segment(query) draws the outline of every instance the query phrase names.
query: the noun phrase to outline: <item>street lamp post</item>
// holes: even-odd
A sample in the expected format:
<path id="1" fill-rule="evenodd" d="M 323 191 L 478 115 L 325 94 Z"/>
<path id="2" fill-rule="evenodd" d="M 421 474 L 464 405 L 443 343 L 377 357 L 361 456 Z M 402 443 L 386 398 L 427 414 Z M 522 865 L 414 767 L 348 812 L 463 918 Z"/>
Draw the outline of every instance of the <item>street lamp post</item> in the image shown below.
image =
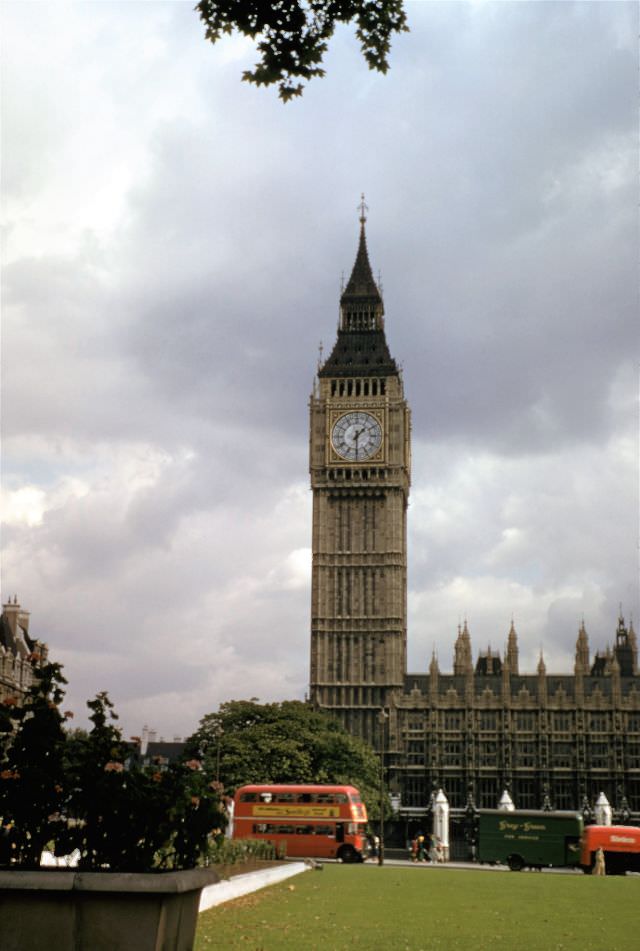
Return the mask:
<path id="1" fill-rule="evenodd" d="M 379 715 L 380 729 L 380 795 L 379 806 L 380 810 L 379 831 L 378 863 L 381 867 L 384 863 L 384 771 L 384 763 L 386 744 L 386 721 L 389 714 L 382 708 Z"/>

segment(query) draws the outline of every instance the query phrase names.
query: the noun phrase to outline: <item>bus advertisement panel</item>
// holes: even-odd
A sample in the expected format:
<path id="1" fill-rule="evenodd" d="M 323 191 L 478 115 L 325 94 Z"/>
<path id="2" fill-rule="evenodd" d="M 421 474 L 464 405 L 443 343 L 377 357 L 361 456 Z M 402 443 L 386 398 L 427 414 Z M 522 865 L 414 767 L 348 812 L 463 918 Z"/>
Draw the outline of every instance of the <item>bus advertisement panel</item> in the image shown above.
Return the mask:
<path id="1" fill-rule="evenodd" d="M 581 842 L 580 864 L 585 873 L 590 874 L 595 864 L 595 855 L 598 848 L 602 848 L 604 854 L 606 874 L 624 874 L 628 871 L 640 872 L 640 828 L 632 826 L 608 826 L 588 825 L 584 830 Z"/>
<path id="2" fill-rule="evenodd" d="M 351 786 L 325 785 L 287 785 L 248 785 L 237 789 L 234 799 L 233 838 L 265 840 L 272 842 L 278 851 L 292 857 L 336 858 L 346 862 L 363 861 L 367 854 L 367 842 L 365 831 L 367 820 L 366 808 L 357 789 Z"/>
<path id="3" fill-rule="evenodd" d="M 556 866 L 575 866 L 579 864 L 580 838 L 583 828 L 582 814 L 571 812 L 480 810 L 479 814 L 477 858 L 481 862 L 507 864 L 511 870 L 518 871 L 527 866 L 537 868 Z"/>

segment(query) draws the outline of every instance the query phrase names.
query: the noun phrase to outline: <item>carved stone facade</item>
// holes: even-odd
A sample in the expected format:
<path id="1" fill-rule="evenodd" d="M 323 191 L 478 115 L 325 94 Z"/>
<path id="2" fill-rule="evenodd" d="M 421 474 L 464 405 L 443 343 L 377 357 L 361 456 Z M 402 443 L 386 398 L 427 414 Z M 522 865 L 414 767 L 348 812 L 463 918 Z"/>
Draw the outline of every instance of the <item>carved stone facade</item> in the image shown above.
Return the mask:
<path id="1" fill-rule="evenodd" d="M 43 661 L 47 656 L 47 646 L 29 637 L 29 612 L 22 609 L 16 597 L 4 604 L 0 621 L 0 702 L 8 698 L 15 698 L 20 701 L 31 685 L 33 674 L 30 656 L 37 653 Z"/>
<path id="2" fill-rule="evenodd" d="M 488 649 L 473 666 L 471 640 L 466 621 L 455 642 L 452 674 L 441 673 L 435 655 L 427 672 L 412 674 L 406 668 L 407 509 L 410 480 L 410 416 L 400 371 L 390 355 L 385 338 L 383 301 L 368 260 L 363 204 L 359 247 L 351 277 L 341 296 L 338 338 L 328 359 L 321 365 L 310 403 L 310 471 L 313 494 L 312 587 L 310 702 L 336 715 L 350 731 L 383 752 L 389 783 L 407 807 L 426 807 L 434 789 L 443 788 L 453 807 L 462 808 L 471 794 L 478 807 L 495 807 L 505 787 L 518 808 L 539 808 L 547 797 L 555 808 L 577 808 L 603 791 L 614 806 L 640 811 L 640 682 L 635 631 L 620 616 L 613 650 L 591 657 L 584 623 L 578 633 L 573 674 L 548 674 L 542 656 L 535 674 L 519 674 L 517 633 L 512 623 L 503 656 Z"/>
<path id="3" fill-rule="evenodd" d="M 478 807 L 495 808 L 504 789 L 508 789 L 517 808 L 541 808 L 547 795 L 554 808 L 581 809 L 585 798 L 593 804 L 602 790 L 614 807 L 640 811 L 640 681 L 637 664 L 637 639 L 632 625 L 619 618 L 613 650 L 597 653 L 591 662 L 585 624 L 580 625 L 576 644 L 574 674 L 548 674 L 542 655 L 535 674 L 519 673 L 517 635 L 512 623 L 504 656 L 490 650 L 480 654 L 473 667 L 469 632 L 466 622 L 454 645 L 454 674 L 441 674 L 435 655 L 426 674 L 407 675 L 403 692 L 395 691 L 390 699 L 387 759 L 392 781 L 401 793 L 404 806 L 424 806 L 434 789 L 443 787 L 453 807 L 463 807 L 471 793 Z"/>

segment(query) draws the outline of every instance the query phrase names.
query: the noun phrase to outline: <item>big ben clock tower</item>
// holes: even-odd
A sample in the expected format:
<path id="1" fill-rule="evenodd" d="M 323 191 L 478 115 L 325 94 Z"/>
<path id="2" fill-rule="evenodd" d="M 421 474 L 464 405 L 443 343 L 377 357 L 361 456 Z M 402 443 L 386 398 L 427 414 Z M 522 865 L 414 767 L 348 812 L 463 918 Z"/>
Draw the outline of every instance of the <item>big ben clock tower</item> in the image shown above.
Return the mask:
<path id="1" fill-rule="evenodd" d="M 310 470 L 313 501 L 311 645 L 310 691 L 313 704 L 336 714 L 350 731 L 375 745 L 380 730 L 379 715 L 391 691 L 402 688 L 406 671 L 407 601 L 407 543 L 406 518 L 410 479 L 410 412 L 404 397 L 401 373 L 390 354 L 385 337 L 383 300 L 371 272 L 365 236 L 366 204 L 360 206 L 360 240 L 353 271 L 341 297 L 337 340 L 329 358 L 319 367 L 317 384 L 310 402 Z"/>

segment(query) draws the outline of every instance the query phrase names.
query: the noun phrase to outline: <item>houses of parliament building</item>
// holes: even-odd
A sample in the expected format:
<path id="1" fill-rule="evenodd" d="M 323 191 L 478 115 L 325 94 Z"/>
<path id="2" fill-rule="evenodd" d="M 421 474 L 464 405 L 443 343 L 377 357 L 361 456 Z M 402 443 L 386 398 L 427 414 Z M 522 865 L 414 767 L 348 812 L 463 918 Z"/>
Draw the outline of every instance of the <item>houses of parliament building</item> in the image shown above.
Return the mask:
<path id="1" fill-rule="evenodd" d="M 535 673 L 520 672 L 517 633 L 512 622 L 503 654 L 487 650 L 474 657 L 467 621 L 459 629 L 453 648 L 453 673 L 442 672 L 434 654 L 427 671 L 407 673 L 407 511 L 410 483 L 410 411 L 404 396 L 402 375 L 386 344 L 383 299 L 371 271 L 367 250 L 364 202 L 361 207 L 359 245 L 353 270 L 341 296 L 338 332 L 334 348 L 319 368 L 310 403 L 310 472 L 313 497 L 310 698 L 315 707 L 334 714 L 351 733 L 364 739 L 382 755 L 390 787 L 405 807 L 426 807 L 434 789 L 442 788 L 454 808 L 463 808 L 471 796 L 476 806 L 494 808 L 505 788 L 518 808 L 579 809 L 603 792 L 615 809 L 640 812 L 640 683 L 635 630 L 620 614 L 611 647 L 592 655 L 584 622 L 577 631 L 573 672 L 558 675 L 547 671 L 542 653 Z"/>

